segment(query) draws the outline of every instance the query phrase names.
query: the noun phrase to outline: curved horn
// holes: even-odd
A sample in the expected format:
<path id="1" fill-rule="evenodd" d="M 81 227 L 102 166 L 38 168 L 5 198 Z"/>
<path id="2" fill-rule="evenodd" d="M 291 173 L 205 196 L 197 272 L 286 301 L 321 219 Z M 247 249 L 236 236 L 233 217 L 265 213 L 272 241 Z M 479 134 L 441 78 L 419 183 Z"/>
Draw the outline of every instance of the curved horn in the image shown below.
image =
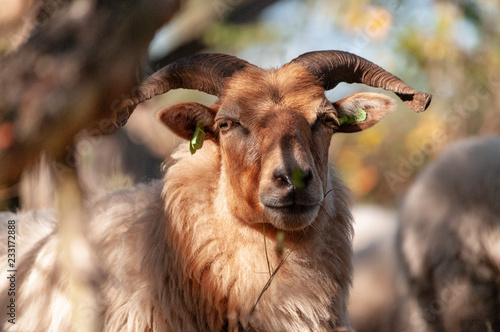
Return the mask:
<path id="1" fill-rule="evenodd" d="M 303 66 L 320 80 L 325 90 L 329 90 L 333 88 L 340 82 L 353 83 L 362 83 L 374 87 L 380 87 L 395 92 L 401 100 L 407 104 L 410 108 L 416 112 L 422 112 L 429 106 L 432 95 L 416 91 L 394 75 L 386 71 L 379 66 L 361 57 L 347 52 L 331 50 L 333 51 L 316 51 L 303 54 L 296 58 L 290 62 Z"/>
<path id="2" fill-rule="evenodd" d="M 180 59 L 162 68 L 151 75 L 140 85 L 134 95 L 124 100 L 120 103 L 120 107 L 125 108 L 130 112 L 140 103 L 153 97 L 153 96 L 165 93 L 172 89 L 184 88 L 185 89 L 195 89 L 213 95 L 220 96 L 223 90 L 225 78 L 232 76 L 234 73 L 252 65 L 246 61 L 230 55 L 214 53 L 198 54 Z"/>

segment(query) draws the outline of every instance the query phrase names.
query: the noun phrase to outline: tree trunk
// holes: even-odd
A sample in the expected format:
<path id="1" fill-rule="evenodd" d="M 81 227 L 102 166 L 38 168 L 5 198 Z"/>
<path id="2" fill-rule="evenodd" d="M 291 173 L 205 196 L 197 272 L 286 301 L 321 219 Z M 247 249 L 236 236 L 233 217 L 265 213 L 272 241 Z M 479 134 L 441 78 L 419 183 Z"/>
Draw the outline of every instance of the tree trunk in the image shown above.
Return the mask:
<path id="1" fill-rule="evenodd" d="M 31 37 L 14 52 L 7 55 L 0 60 L 0 189 L 9 187 L 18 181 L 23 170 L 37 159 L 41 151 L 45 151 L 52 157 L 63 161 L 69 154 L 74 135 L 84 128 L 92 135 L 105 134 L 113 131 L 117 125 L 124 125 L 130 114 L 118 114 L 116 106 L 123 97 L 134 93 L 134 87 L 139 84 L 136 73 L 142 67 L 149 42 L 158 28 L 170 19 L 179 7 L 179 0 L 50 0 L 44 1 L 39 13 L 29 23 L 33 25 Z"/>

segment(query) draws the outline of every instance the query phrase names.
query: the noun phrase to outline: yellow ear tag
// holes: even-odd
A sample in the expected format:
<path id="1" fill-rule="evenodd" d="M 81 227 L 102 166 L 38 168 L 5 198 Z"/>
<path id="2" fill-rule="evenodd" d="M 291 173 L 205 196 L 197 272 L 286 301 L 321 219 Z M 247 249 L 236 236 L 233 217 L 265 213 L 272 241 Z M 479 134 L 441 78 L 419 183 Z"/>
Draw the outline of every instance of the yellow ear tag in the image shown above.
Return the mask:
<path id="1" fill-rule="evenodd" d="M 366 111 L 360 108 L 359 108 L 354 115 L 349 116 L 345 115 L 339 118 L 339 123 L 340 125 L 347 124 L 349 125 L 366 120 L 367 116 L 367 115 Z"/>
<path id="2" fill-rule="evenodd" d="M 203 129 L 199 126 L 197 125 L 192 138 L 189 144 L 189 148 L 192 156 L 197 150 L 198 150 L 202 148 L 204 140 L 206 136 L 206 134 Z"/>

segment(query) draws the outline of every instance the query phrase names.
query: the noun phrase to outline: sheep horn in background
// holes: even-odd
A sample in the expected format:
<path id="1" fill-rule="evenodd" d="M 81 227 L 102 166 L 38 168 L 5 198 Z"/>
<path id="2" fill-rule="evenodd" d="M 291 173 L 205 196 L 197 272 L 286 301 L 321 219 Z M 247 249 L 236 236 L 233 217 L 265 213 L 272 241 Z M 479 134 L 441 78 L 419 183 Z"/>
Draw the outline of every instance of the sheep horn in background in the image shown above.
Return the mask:
<path id="1" fill-rule="evenodd" d="M 321 82 L 325 90 L 333 89 L 339 82 L 354 83 L 362 83 L 374 87 L 380 87 L 395 92 L 398 97 L 412 109 L 416 112 L 422 112 L 429 106 L 432 95 L 420 92 L 413 89 L 393 74 L 389 73 L 379 66 L 359 56 L 347 52 L 331 50 L 333 51 L 316 51 L 305 53 L 294 59 L 290 63 L 298 64 L 304 67 L 318 78 Z"/>
<path id="2" fill-rule="evenodd" d="M 234 73 L 252 65 L 246 61 L 230 55 L 214 53 L 207 54 L 198 54 L 180 59 L 160 69 L 147 78 L 138 88 L 135 94 L 119 103 L 121 108 L 126 108 L 131 113 L 138 104 L 157 95 L 165 93 L 172 89 L 184 88 L 185 89 L 195 89 L 216 96 L 220 96 L 224 88 L 224 82 L 225 78 L 232 76 Z"/>

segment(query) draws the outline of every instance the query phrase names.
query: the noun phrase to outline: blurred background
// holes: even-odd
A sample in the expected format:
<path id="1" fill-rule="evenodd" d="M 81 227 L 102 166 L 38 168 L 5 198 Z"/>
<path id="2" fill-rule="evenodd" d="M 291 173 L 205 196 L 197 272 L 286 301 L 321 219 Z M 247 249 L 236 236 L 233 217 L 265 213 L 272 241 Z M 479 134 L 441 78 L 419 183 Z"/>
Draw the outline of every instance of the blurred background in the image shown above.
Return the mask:
<path id="1" fill-rule="evenodd" d="M 307 51 L 336 49 L 351 52 L 366 58 L 398 76 L 412 87 L 433 94 L 432 104 L 425 113 L 415 114 L 392 93 L 356 84 L 341 84 L 327 94 L 330 100 L 335 101 L 350 94 L 363 91 L 383 92 L 397 100 L 398 108 L 380 123 L 366 131 L 354 134 L 335 134 L 328 155 L 355 196 L 356 235 L 355 240 L 355 285 L 351 298 L 352 303 L 366 305 L 358 310 L 350 308 L 351 318 L 357 323 L 358 331 L 376 331 L 375 322 L 383 317 L 384 308 L 400 306 L 390 296 L 393 291 L 393 237 L 396 226 L 396 211 L 407 189 L 425 166 L 450 143 L 467 137 L 497 135 L 500 131 L 500 5 L 499 0 L 369 0 L 347 1 L 312 0 L 183 0 L 178 8 L 175 0 L 165 1 L 169 14 L 158 22 L 167 21 L 148 46 L 147 56 L 134 63 L 133 83 L 138 86 L 145 77 L 178 58 L 200 52 L 219 52 L 232 54 L 264 68 L 278 67 Z M 123 128 L 106 130 L 82 129 L 73 140 L 71 134 L 59 147 L 59 157 L 55 159 L 42 155 L 37 165 L 24 172 L 20 180 L 13 185 L 0 183 L 0 210 L 57 208 L 55 196 L 57 186 L 70 170 L 77 170 L 79 185 L 72 195 L 95 199 L 108 192 L 161 177 L 161 165 L 181 141 L 156 120 L 155 114 L 166 106 L 183 101 L 196 101 L 209 105 L 215 101 L 215 97 L 191 90 L 175 90 L 139 105 Z M 32 34 L 49 32 L 53 17 L 60 23 L 68 15 L 76 20 L 93 4 L 117 5 L 114 1 L 68 0 L 0 0 L 0 76 L 7 71 L 4 59 L 16 57 L 16 50 L 23 49 Z M 45 85 L 40 91 L 32 90 L 25 94 L 28 101 L 13 114 L 1 114 L 12 109 L 0 107 L 0 164 L 4 152 L 14 146 L 16 119 L 32 114 L 35 123 L 42 108 L 30 99 L 33 92 L 45 97 Z M 35 77 L 47 78 L 47 72 L 78 68 L 72 57 L 66 69 L 64 62 L 43 56 L 27 66 Z M 117 95 L 131 93 L 116 86 L 115 96 L 99 106 L 88 105 L 87 110 L 103 111 Z M 152 30 L 149 20 L 132 21 L 138 16 L 133 11 L 123 21 Z M 7 92 L 0 89 L 0 106 L 4 106 Z M 9 164 L 5 174 L 21 168 L 14 164 Z M 62 96 L 70 101 L 75 97 L 74 91 Z M 51 108 L 59 99 L 45 98 Z M 73 107 L 89 100 L 84 98 L 68 105 Z M 76 46 L 61 45 L 63 54 Z M 47 123 L 41 123 L 39 130 L 51 130 Z M 80 109 L 63 106 L 74 114 Z M 74 210 L 74 202 L 68 199 L 69 210 Z M 127 59 L 134 56 L 118 49 Z M 55 142 L 61 139 L 59 132 L 53 136 Z M 135 48 L 137 41 L 131 39 L 130 47 Z M 40 80 L 47 83 L 49 93 L 53 82 Z M 32 153 L 30 149 L 20 150 L 25 154 Z"/>
<path id="2" fill-rule="evenodd" d="M 398 100 L 398 108 L 378 125 L 363 133 L 334 135 L 330 152 L 331 161 L 336 165 L 348 186 L 353 190 L 357 201 L 389 207 L 395 207 L 408 186 L 423 167 L 449 143 L 465 137 L 489 135 L 500 132 L 500 96 L 498 92 L 500 85 L 500 4 L 495 0 L 374 0 L 346 1 L 304 0 L 298 1 L 188 0 L 181 2 L 181 8 L 169 22 L 159 30 L 150 45 L 148 58 L 137 71 L 137 84 L 148 74 L 178 58 L 198 52 L 220 52 L 232 54 L 264 68 L 277 67 L 308 51 L 330 49 L 349 51 L 366 58 L 398 76 L 414 88 L 433 94 L 432 104 L 425 113 L 415 114 Z M 70 163 L 77 165 L 86 193 L 97 195 L 160 176 L 160 164 L 181 141 L 156 121 L 155 114 L 165 106 L 181 101 L 197 101 L 209 105 L 215 98 L 196 91 L 178 90 L 158 97 L 138 107 L 126 125 L 108 136 L 92 137 L 84 131 L 79 134 Z M 7 55 L 22 43 L 34 25 L 36 2 L 29 0 L 0 0 L 0 52 Z M 2 190 L 0 209 L 37 208 L 50 205 L 51 199 L 34 190 L 39 170 L 33 170 L 15 190 Z M 361 85 L 342 84 L 326 95 L 333 101 L 355 92 L 377 90 Z M 37 187 L 50 192 L 50 184 L 42 181 Z M 48 163 L 47 169 L 57 173 L 57 165 Z"/>

